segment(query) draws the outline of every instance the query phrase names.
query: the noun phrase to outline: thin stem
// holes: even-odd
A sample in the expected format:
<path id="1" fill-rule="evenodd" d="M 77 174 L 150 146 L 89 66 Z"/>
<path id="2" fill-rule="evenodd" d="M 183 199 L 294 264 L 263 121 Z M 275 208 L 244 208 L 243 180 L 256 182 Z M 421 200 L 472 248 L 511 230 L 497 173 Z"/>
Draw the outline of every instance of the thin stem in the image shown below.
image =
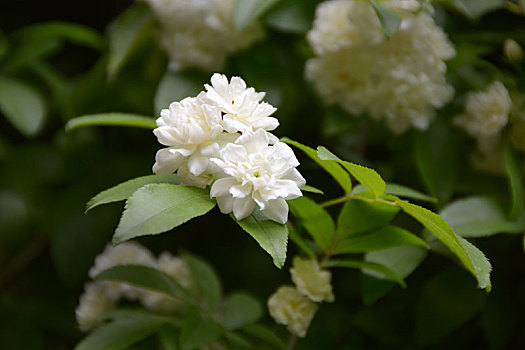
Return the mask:
<path id="1" fill-rule="evenodd" d="M 293 350 L 295 348 L 297 341 L 297 336 L 293 335 L 290 335 L 287 346 L 289 350 Z"/>

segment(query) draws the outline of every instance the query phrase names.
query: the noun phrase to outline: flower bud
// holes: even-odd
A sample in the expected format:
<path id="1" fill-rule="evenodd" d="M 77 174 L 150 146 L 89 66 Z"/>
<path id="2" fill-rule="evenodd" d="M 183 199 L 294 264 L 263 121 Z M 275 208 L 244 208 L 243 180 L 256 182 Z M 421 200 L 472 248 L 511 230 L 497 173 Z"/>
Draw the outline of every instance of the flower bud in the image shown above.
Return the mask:
<path id="1" fill-rule="evenodd" d="M 503 44 L 503 51 L 505 55 L 505 56 L 510 62 L 514 63 L 518 63 L 522 60 L 523 56 L 523 50 L 521 47 L 515 40 L 511 39 L 506 39 Z"/>
<path id="2" fill-rule="evenodd" d="M 331 284 L 331 273 L 325 270 L 321 270 L 316 260 L 310 260 L 302 259 L 299 257 L 295 257 L 293 261 L 293 268 L 290 269 L 291 276 L 293 281 L 297 287 L 298 291 L 312 300 L 312 301 L 319 302 L 325 301 L 330 302 L 334 302 L 334 297 Z"/>

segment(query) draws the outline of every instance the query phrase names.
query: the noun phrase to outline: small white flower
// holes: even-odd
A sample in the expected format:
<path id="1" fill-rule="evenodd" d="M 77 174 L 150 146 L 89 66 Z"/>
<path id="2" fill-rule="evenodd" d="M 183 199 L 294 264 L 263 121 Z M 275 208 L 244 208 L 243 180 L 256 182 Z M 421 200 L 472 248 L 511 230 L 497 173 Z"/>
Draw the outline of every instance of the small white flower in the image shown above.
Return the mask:
<path id="1" fill-rule="evenodd" d="M 94 282 L 86 284 L 84 292 L 80 297 L 79 304 L 75 311 L 77 322 L 79 324 L 79 328 L 83 331 L 88 331 L 100 325 L 102 321 L 100 317 L 103 313 L 112 310 L 115 306 L 115 302 L 105 295 L 106 287 L 101 283 Z"/>
<path id="2" fill-rule="evenodd" d="M 285 285 L 280 287 L 268 300 L 267 303 L 268 309 L 271 316 L 277 323 L 287 325 L 289 332 L 300 337 L 304 337 L 311 322 L 319 306 L 313 302 L 294 288 L 295 287 Z"/>
<path id="3" fill-rule="evenodd" d="M 290 147 L 284 143 L 278 142 L 273 145 L 269 145 L 270 139 L 267 132 L 260 129 L 255 132 L 242 135 L 234 143 L 226 145 L 220 152 L 222 157 L 210 159 L 223 170 L 226 176 L 215 181 L 211 188 L 210 197 L 216 197 L 220 210 L 224 213 L 232 212 L 238 221 L 251 214 L 257 204 L 265 216 L 274 221 L 285 224 L 288 217 L 288 207 L 286 200 L 294 199 L 302 196 L 300 188 L 305 184 L 305 180 L 296 169 L 299 163 Z"/>
<path id="4" fill-rule="evenodd" d="M 464 129 L 469 135 L 481 141 L 484 139 L 497 135 L 508 122 L 508 116 L 511 106 L 511 100 L 508 91 L 501 82 L 494 82 L 485 91 L 470 93 L 467 96 L 465 106 L 465 114 L 459 116 L 454 119 L 454 123 Z"/>
<path id="5" fill-rule="evenodd" d="M 153 167 L 153 172 L 157 174 L 167 174 L 182 170 L 179 174 L 183 183 L 203 187 L 210 183 L 213 177 L 209 172 L 210 165 L 209 158 L 217 156 L 221 144 L 227 143 L 235 139 L 237 135 L 223 135 L 221 112 L 218 108 L 205 102 L 203 92 L 199 96 L 186 98 L 179 102 L 173 102 L 168 109 L 163 109 L 157 121 L 158 128 L 153 131 L 160 143 L 168 147 L 158 151 L 156 155 L 156 162 Z"/>
<path id="6" fill-rule="evenodd" d="M 290 269 L 291 277 L 299 292 L 311 299 L 312 301 L 319 302 L 323 301 L 332 302 L 334 301 L 334 297 L 331 284 L 331 272 L 326 270 L 321 270 L 317 261 L 312 259 L 302 259 L 296 256 L 293 260 L 293 268 Z"/>
<path id="7" fill-rule="evenodd" d="M 216 73 L 211 78 L 211 86 L 207 84 L 205 86 L 207 91 L 206 98 L 214 102 L 220 108 L 223 113 L 223 121 L 224 129 L 231 133 L 239 132 L 243 133 L 259 129 L 263 129 L 268 131 L 273 130 L 279 125 L 277 119 L 269 116 L 275 112 L 276 108 L 265 102 L 261 102 L 265 95 L 265 92 L 256 92 L 253 87 L 247 88 L 246 84 L 242 78 L 238 77 L 232 77 L 229 83 L 226 76 Z"/>

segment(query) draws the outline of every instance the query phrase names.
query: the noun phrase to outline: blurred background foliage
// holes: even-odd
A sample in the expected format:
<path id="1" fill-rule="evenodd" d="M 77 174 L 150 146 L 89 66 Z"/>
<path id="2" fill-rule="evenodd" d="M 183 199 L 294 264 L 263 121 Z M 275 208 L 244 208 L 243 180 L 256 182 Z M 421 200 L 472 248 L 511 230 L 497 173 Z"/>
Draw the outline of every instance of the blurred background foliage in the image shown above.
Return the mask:
<path id="1" fill-rule="evenodd" d="M 209 79 L 211 73 L 188 70 L 171 74 L 167 69 L 167 59 L 155 40 L 155 26 L 146 9 L 124 0 L 77 2 L 61 1 L 4 0 L 0 2 L 0 104 L 4 117 L 0 118 L 0 316 L 0 349 L 70 349 L 83 337 L 75 324 L 74 311 L 94 258 L 109 241 L 123 205 L 115 204 L 83 214 L 85 202 L 99 191 L 134 177 L 150 174 L 158 143 L 149 131 L 127 128 L 88 128 L 65 133 L 64 125 L 70 118 L 87 114 L 118 111 L 154 117 L 171 102 L 197 93 Z M 353 119 L 337 107 L 326 107 L 303 78 L 304 61 L 313 55 L 304 37 L 311 25 L 317 0 L 284 0 L 276 2 L 262 17 L 266 32 L 265 39 L 230 58 L 223 74 L 242 76 L 250 86 L 267 93 L 267 101 L 278 108 L 279 134 L 312 145 L 325 144 L 344 158 L 375 168 L 388 181 L 404 184 L 439 198 L 433 209 L 438 211 L 456 197 L 492 195 L 509 203 L 508 174 L 496 171 L 486 172 L 468 166 L 474 143 L 447 121 L 460 112 L 463 95 L 468 91 L 482 89 L 496 78 L 521 95 L 525 91 L 524 61 L 510 62 L 501 49 L 507 37 L 525 46 L 525 22 L 519 2 L 472 0 L 439 1 L 434 15 L 456 47 L 457 56 L 448 62 L 448 79 L 456 89 L 456 99 L 441 110 L 428 132 L 412 130 L 401 136 L 393 136 L 385 126 L 364 116 Z M 442 256 L 430 254 L 407 280 L 407 289 L 353 271 L 339 270 L 333 274 L 336 303 L 323 305 L 313 322 L 307 338 L 299 341 L 297 349 L 443 349 L 525 349 L 525 273 L 523 236 L 517 233 L 476 238 L 475 243 L 488 256 L 493 266 L 491 295 L 479 290 L 471 276 Z M 206 258 L 220 274 L 225 290 L 247 289 L 264 301 L 278 285 L 288 282 L 288 274 L 275 268 L 253 240 L 228 218 L 215 210 L 205 219 L 191 221 L 174 232 L 138 240 L 155 252 L 186 249 Z M 327 183 L 325 174 L 300 154 L 301 171 L 311 185 L 324 189 L 328 199 L 337 193 L 336 185 Z M 285 336 L 285 329 L 275 326 L 266 315 L 267 324 Z M 520 155 L 516 155 L 521 175 L 524 171 Z M 524 233 L 521 227 L 501 232 Z M 296 249 L 290 244 L 290 257 Z"/>

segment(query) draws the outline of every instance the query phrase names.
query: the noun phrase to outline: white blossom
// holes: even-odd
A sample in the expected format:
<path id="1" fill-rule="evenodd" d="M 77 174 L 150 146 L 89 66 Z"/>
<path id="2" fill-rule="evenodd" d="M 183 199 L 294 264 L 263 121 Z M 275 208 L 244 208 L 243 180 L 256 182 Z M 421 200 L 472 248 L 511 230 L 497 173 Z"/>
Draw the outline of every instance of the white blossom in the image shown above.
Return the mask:
<path id="1" fill-rule="evenodd" d="M 267 303 L 268 309 L 271 316 L 277 323 L 287 325 L 288 330 L 293 334 L 300 337 L 304 337 L 309 326 L 319 306 L 313 302 L 308 298 L 291 286 L 282 286 L 268 299 Z"/>
<path id="2" fill-rule="evenodd" d="M 326 270 L 321 270 L 317 261 L 313 259 L 302 259 L 296 256 L 293 260 L 293 266 L 290 270 L 292 279 L 296 286 L 298 291 L 309 298 L 313 301 L 318 302 L 325 301 L 330 302 L 334 302 L 334 297 L 331 284 L 331 272 Z"/>
<path id="3" fill-rule="evenodd" d="M 238 77 L 232 77 L 229 83 L 226 76 L 216 73 L 211 78 L 211 86 L 206 84 L 205 87 L 207 91 L 206 98 L 212 101 L 220 108 L 223 113 L 223 121 L 224 129 L 231 133 L 239 132 L 243 133 L 259 129 L 263 129 L 268 131 L 276 129 L 279 124 L 276 118 L 270 117 L 277 109 L 266 102 L 261 102 L 265 95 L 265 92 L 256 92 L 254 88 L 247 88 L 246 84 L 242 78 Z"/>
<path id="4" fill-rule="evenodd" d="M 508 92 L 502 83 L 495 81 L 486 90 L 479 92 L 473 92 L 468 94 L 466 98 L 465 109 L 465 113 L 455 118 L 454 123 L 463 129 L 470 135 L 478 140 L 478 143 L 483 143 L 485 139 L 492 138 L 496 135 L 507 125 L 508 117 L 511 107 L 511 100 Z"/>
<path id="5" fill-rule="evenodd" d="M 86 284 L 84 292 L 80 297 L 79 304 L 75 311 L 76 318 L 80 329 L 85 332 L 90 330 L 100 325 L 102 321 L 100 317 L 103 314 L 111 310 L 115 307 L 115 301 L 107 297 L 106 293 L 106 287 L 101 283 L 94 282 Z"/>
<path id="6" fill-rule="evenodd" d="M 401 13 L 402 21 L 397 31 L 390 39 L 386 39 L 377 15 L 368 2 L 355 0 L 330 0 L 318 5 L 313 27 L 307 36 L 310 44 L 318 56 L 308 60 L 305 67 L 305 78 L 312 83 L 319 94 L 329 104 L 338 104 L 349 113 L 354 115 L 366 112 L 376 119 L 384 119 L 391 130 L 396 133 L 402 133 L 412 126 L 418 129 L 427 129 L 434 116 L 436 108 L 440 108 L 452 98 L 454 91 L 452 86 L 447 83 L 445 78 L 446 68 L 444 61 L 454 56 L 455 51 L 442 30 L 436 24 L 428 13 L 421 11 L 416 13 L 412 12 L 412 2 L 396 1 L 383 1 L 384 6 L 390 6 Z"/>
<path id="7" fill-rule="evenodd" d="M 161 27 L 159 32 L 161 44 L 169 56 L 169 66 L 173 71 L 191 67 L 210 71 L 222 69 L 229 55 L 251 45 L 263 36 L 263 29 L 257 22 L 241 31 L 237 30 L 233 20 L 235 0 L 145 0 L 151 8 L 154 15 Z"/>
<path id="8" fill-rule="evenodd" d="M 181 178 L 182 183 L 203 188 L 213 180 L 214 166 L 209 162 L 209 158 L 218 156 L 220 145 L 230 142 L 239 135 L 223 134 L 221 111 L 218 107 L 206 103 L 203 92 L 196 97 L 188 97 L 179 102 L 170 103 L 169 109 L 163 109 L 157 121 L 158 128 L 153 131 L 161 144 L 168 147 L 158 151 L 156 155 L 156 162 L 153 167 L 153 172 L 157 174 L 169 174 L 177 171 Z"/>
<path id="9" fill-rule="evenodd" d="M 225 177 L 216 180 L 211 187 L 210 196 L 216 197 L 220 210 L 224 213 L 233 212 L 236 219 L 240 220 L 250 215 L 257 204 L 264 215 L 270 219 L 283 224 L 287 221 L 288 213 L 288 207 L 286 200 L 298 198 L 302 195 L 300 188 L 305 184 L 305 180 L 296 169 L 299 163 L 290 147 L 280 141 L 270 146 L 270 139 L 267 132 L 261 129 L 254 132 L 249 132 L 242 135 L 233 143 L 226 145 L 220 152 L 220 158 L 212 158 L 211 161 L 218 165 L 225 173 Z"/>

